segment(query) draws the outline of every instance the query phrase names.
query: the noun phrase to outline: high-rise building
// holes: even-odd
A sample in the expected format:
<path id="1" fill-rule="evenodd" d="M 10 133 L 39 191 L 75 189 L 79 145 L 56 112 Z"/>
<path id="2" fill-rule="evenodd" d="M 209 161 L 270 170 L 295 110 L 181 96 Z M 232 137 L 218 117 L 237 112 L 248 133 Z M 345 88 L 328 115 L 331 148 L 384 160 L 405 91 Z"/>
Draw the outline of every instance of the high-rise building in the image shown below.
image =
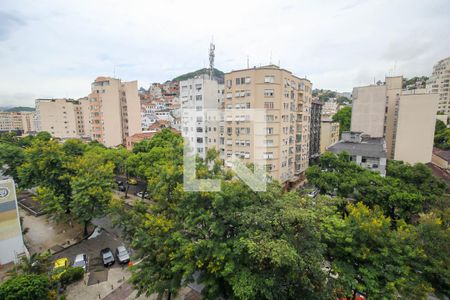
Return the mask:
<path id="1" fill-rule="evenodd" d="M 321 125 L 321 119 L 322 109 L 323 103 L 318 100 L 319 99 L 314 99 L 311 104 L 310 117 L 311 117 L 310 122 L 310 141 L 309 152 L 310 150 L 309 156 L 310 160 L 317 158 L 320 154 L 320 147 Z"/>
<path id="2" fill-rule="evenodd" d="M 49 132 L 52 136 L 63 139 L 70 138 L 77 138 L 86 137 L 90 136 L 86 132 L 87 127 L 86 119 L 89 113 L 85 110 L 87 106 L 87 99 L 83 98 L 78 100 L 61 98 L 62 99 L 36 99 L 36 108 L 37 130 L 38 132 L 45 131 Z"/>
<path id="3" fill-rule="evenodd" d="M 373 85 L 354 88 L 352 96 L 353 97 L 351 131 L 362 132 L 374 138 L 385 137 L 388 159 L 402 160 L 412 164 L 417 163 L 427 163 L 431 161 L 436 112 L 438 104 L 438 94 L 430 94 L 424 89 L 402 90 L 403 76 L 387 77 L 384 84 Z"/>
<path id="4" fill-rule="evenodd" d="M 223 85 L 205 75 L 198 76 L 179 83 L 181 106 L 181 127 L 183 136 L 189 140 L 191 146 L 200 157 L 205 158 L 207 150 L 213 148 L 219 151 L 219 132 L 220 114 L 223 98 Z"/>
<path id="5" fill-rule="evenodd" d="M 33 132 L 36 131 L 34 119 L 35 119 L 35 112 L 0 112 L 0 132 L 15 132 L 20 134 Z"/>
<path id="6" fill-rule="evenodd" d="M 320 142 L 320 154 L 324 153 L 330 145 L 332 145 L 337 142 L 339 141 L 339 126 L 340 128 L 339 122 L 336 122 L 331 119 L 327 118 L 328 119 L 322 119 L 321 121 Z"/>
<path id="7" fill-rule="evenodd" d="M 439 61 L 436 65 L 434 65 L 432 74 L 427 83 L 427 90 L 432 93 L 437 93 L 439 96 L 438 108 L 438 112 L 446 114 L 450 114 L 450 57 L 444 59 Z"/>
<path id="8" fill-rule="evenodd" d="M 141 108 L 137 85 L 137 81 L 123 82 L 119 79 L 108 77 L 99 77 L 91 84 L 91 94 L 88 96 L 89 102 L 91 129 L 91 135 L 93 139 L 98 141 L 109 147 L 125 144 L 127 137 L 141 132 Z"/>
<path id="9" fill-rule="evenodd" d="M 265 112 L 265 128 L 256 128 L 248 121 L 244 110 L 240 118 L 226 118 L 220 131 L 220 139 L 221 153 L 226 161 L 234 157 L 238 157 L 249 163 L 265 164 L 268 176 L 285 184 L 294 185 L 304 178 L 304 173 L 309 164 L 310 112 L 312 97 L 312 85 L 309 80 L 295 76 L 291 72 L 274 65 L 265 66 L 233 71 L 225 74 L 224 111 L 243 109 L 257 109 Z M 262 144 L 258 144 L 256 137 L 257 133 L 261 134 Z M 258 148 L 264 149 L 265 153 L 259 153 Z"/>

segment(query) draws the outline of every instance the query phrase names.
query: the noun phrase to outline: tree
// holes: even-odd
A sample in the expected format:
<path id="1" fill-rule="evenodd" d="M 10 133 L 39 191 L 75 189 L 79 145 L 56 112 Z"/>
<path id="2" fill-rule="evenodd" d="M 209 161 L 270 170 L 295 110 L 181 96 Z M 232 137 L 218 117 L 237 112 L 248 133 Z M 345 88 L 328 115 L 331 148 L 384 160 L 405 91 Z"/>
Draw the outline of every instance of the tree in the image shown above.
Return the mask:
<path id="1" fill-rule="evenodd" d="M 204 285 L 203 295 L 207 299 L 227 298 L 250 299 L 296 299 L 300 297 L 318 300 L 320 293 L 326 294 L 325 279 L 326 274 L 322 271 L 324 246 L 320 240 L 318 218 L 304 207 L 306 203 L 294 193 L 285 193 L 279 184 L 271 183 L 267 192 L 261 193 L 252 192 L 241 180 L 224 180 L 228 174 L 215 171 L 219 170 L 201 160 L 197 160 L 199 178 L 216 178 L 222 181 L 222 191 L 214 193 L 183 192 L 182 183 L 182 138 L 167 130 L 135 148 L 137 154 L 146 153 L 152 170 L 149 180 L 149 190 L 155 203 L 147 207 L 142 203 L 130 210 L 123 210 L 124 204 L 114 201 L 112 206 L 115 213 L 114 222 L 123 228 L 129 238 L 136 255 L 141 261 L 134 267 L 132 281 L 140 293 L 176 293 L 180 287 L 195 281 Z M 207 157 L 215 162 L 216 156 L 211 153 Z"/>
<path id="2" fill-rule="evenodd" d="M 65 141 L 62 147 L 62 149 L 66 154 L 66 155 L 74 157 L 83 155 L 86 149 L 86 145 L 82 141 L 78 139 L 73 138 Z"/>
<path id="3" fill-rule="evenodd" d="M 348 154 L 344 153 L 337 155 L 330 153 L 326 153 L 318 159 L 318 164 L 310 167 L 306 173 L 309 182 L 319 188 L 322 193 L 331 194 L 337 193 L 338 196 L 351 198 L 362 202 L 370 207 L 379 206 L 394 221 L 400 218 L 410 221 L 420 213 L 432 207 L 445 192 L 446 186 L 441 180 L 433 176 L 428 167 L 422 164 L 411 165 L 395 161 L 389 161 L 387 167 L 387 177 L 382 177 L 377 173 L 367 170 L 350 161 Z"/>
<path id="4" fill-rule="evenodd" d="M 18 182 L 18 177 L 17 168 L 23 163 L 24 159 L 24 150 L 18 146 L 8 143 L 0 142 L 0 169 L 6 166 L 6 170 L 4 170 L 5 175 L 8 175 L 14 178 L 15 181 Z"/>
<path id="5" fill-rule="evenodd" d="M 15 267 L 12 273 L 19 274 L 43 274 L 47 273 L 51 263 L 51 255 L 49 251 L 45 253 L 35 253 L 28 257 L 25 256 L 21 258 L 19 262 Z"/>
<path id="6" fill-rule="evenodd" d="M 111 162 L 103 163 L 101 157 L 96 154 L 89 154 L 77 160 L 75 169 L 77 170 L 75 176 L 71 178 L 70 185 L 73 193 L 70 208 L 71 212 L 75 219 L 84 225 L 84 235 L 88 235 L 87 226 L 93 218 L 99 217 L 105 214 L 112 196 L 111 192 L 113 179 L 113 172 L 114 166 Z"/>
<path id="7" fill-rule="evenodd" d="M 355 205 L 348 205 L 347 210 L 348 215 L 343 218 L 332 216 L 327 218 L 322 225 L 325 240 L 328 246 L 328 255 L 331 260 L 332 270 L 338 274 L 335 284 L 335 288 L 347 296 L 351 296 L 353 290 L 365 293 L 370 299 L 395 299 L 399 296 L 414 299 L 425 299 L 433 289 L 429 283 L 422 278 L 413 262 L 421 258 L 421 251 L 413 246 L 414 238 L 413 234 L 414 230 L 411 226 L 403 223 L 394 231 L 391 227 L 391 222 L 389 218 L 385 217 L 380 209 L 376 208 L 372 210 L 360 202 Z"/>
<path id="8" fill-rule="evenodd" d="M 434 141 L 434 146 L 445 150 L 449 150 L 450 148 L 450 129 L 448 129 L 446 125 L 443 121 L 439 120 L 436 120 L 435 130 Z"/>
<path id="9" fill-rule="evenodd" d="M 348 131 L 350 130 L 351 120 L 352 108 L 349 106 L 341 108 L 332 118 L 334 122 L 335 121 L 339 122 L 340 126 L 340 136 L 344 131 Z"/>
<path id="10" fill-rule="evenodd" d="M 46 275 L 27 274 L 15 276 L 7 280 L 0 285 L 0 299 L 11 300 L 27 300 L 44 299 L 48 299 L 49 287 L 49 281 Z"/>
<path id="11" fill-rule="evenodd" d="M 25 158 L 24 163 L 18 168 L 19 186 L 28 188 L 38 186 L 38 192 L 37 199 L 43 203 L 43 209 L 58 219 L 64 218 L 64 214 L 70 213 L 70 205 L 72 193 L 70 182 L 71 178 L 74 174 L 73 163 L 74 158 L 66 154 L 58 142 L 51 140 L 46 141 L 38 138 L 33 141 L 32 145 L 25 150 Z"/>

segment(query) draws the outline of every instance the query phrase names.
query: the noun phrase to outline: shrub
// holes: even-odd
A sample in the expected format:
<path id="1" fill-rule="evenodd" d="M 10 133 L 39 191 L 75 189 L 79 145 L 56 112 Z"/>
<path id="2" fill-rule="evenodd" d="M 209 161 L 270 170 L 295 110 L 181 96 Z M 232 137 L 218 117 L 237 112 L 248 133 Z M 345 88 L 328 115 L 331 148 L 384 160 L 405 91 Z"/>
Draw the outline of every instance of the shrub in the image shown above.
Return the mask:
<path id="1" fill-rule="evenodd" d="M 80 267 L 74 267 L 76 268 L 70 267 L 68 268 L 67 268 L 66 272 L 63 273 L 60 278 L 60 282 L 63 284 L 69 284 L 82 279 L 84 275 L 84 269 Z"/>
<path id="2" fill-rule="evenodd" d="M 0 285 L 0 299 L 13 300 L 25 300 L 46 299 L 48 298 L 49 286 L 49 282 L 48 278 L 44 275 L 30 274 L 20 275 L 11 278 L 7 280 Z"/>

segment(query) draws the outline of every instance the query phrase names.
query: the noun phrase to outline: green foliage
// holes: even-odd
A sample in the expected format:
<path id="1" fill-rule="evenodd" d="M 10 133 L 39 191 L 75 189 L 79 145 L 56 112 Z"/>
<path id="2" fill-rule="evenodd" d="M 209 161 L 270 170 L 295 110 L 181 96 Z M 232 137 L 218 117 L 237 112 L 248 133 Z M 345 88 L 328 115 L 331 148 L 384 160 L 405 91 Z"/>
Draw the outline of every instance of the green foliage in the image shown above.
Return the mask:
<path id="1" fill-rule="evenodd" d="M 111 191 L 112 187 L 114 166 L 111 162 L 103 163 L 101 156 L 95 153 L 90 153 L 78 159 L 75 164 L 76 173 L 71 179 L 70 185 L 72 190 L 72 199 L 69 206 L 72 214 L 75 219 L 84 224 L 84 234 L 87 235 L 87 226 L 93 218 L 103 216 L 106 212 L 112 195 Z"/>
<path id="2" fill-rule="evenodd" d="M 434 146 L 438 148 L 446 150 L 450 150 L 450 129 L 448 129 L 445 123 L 440 120 L 436 120 L 435 132 L 434 139 Z"/>
<path id="3" fill-rule="evenodd" d="M 185 80 L 204 74 L 209 74 L 209 69 L 205 68 L 204 68 L 196 71 L 187 73 L 179 76 L 173 79 L 172 81 L 181 81 Z M 215 68 L 214 69 L 214 75 L 215 77 L 223 80 L 224 78 L 224 73 L 221 71 Z"/>
<path id="4" fill-rule="evenodd" d="M 81 267 L 68 267 L 64 273 L 63 273 L 59 279 L 59 280 L 62 284 L 67 285 L 80 280 L 83 279 L 84 275 L 84 269 Z"/>
<path id="5" fill-rule="evenodd" d="M 0 285 L 0 299 L 11 300 L 29 300 L 44 299 L 48 299 L 49 287 L 49 281 L 46 275 L 27 274 L 15 276 L 7 280 Z"/>
<path id="6" fill-rule="evenodd" d="M 13 107 L 5 110 L 5 112 L 34 112 L 35 110 L 35 108 L 31 107 L 27 107 L 19 106 L 17 107 Z"/>
<path id="7" fill-rule="evenodd" d="M 4 171 L 5 175 L 8 175 L 13 177 L 15 181 L 18 181 L 18 177 L 17 168 L 23 163 L 24 159 L 24 150 L 20 147 L 10 143 L 0 142 L 0 170 L 4 166 L 6 166 L 6 170 Z"/>
<path id="8" fill-rule="evenodd" d="M 51 255 L 48 251 L 44 253 L 35 253 L 28 257 L 25 256 L 21 258 L 18 264 L 16 264 L 12 273 L 15 274 L 46 274 L 51 264 Z"/>
<path id="9" fill-rule="evenodd" d="M 364 203 L 370 207 L 377 205 L 383 209 L 384 213 L 394 220 L 400 218 L 410 220 L 424 210 L 428 209 L 444 194 L 446 186 L 441 180 L 433 176 L 429 168 L 422 164 L 417 164 L 413 166 L 396 161 L 389 161 L 387 167 L 387 177 L 382 177 L 376 173 L 365 169 L 349 161 L 348 155 L 344 153 L 337 156 L 331 153 L 326 153 L 319 158 L 318 164 L 310 167 L 306 173 L 309 182 L 319 188 L 322 193 L 332 194 L 336 192 L 340 197 L 348 197 Z"/>
<path id="10" fill-rule="evenodd" d="M 383 215 L 382 211 L 377 208 L 371 210 L 360 202 L 355 205 L 349 205 L 347 209 L 348 215 L 343 218 L 328 218 L 323 224 L 325 240 L 328 246 L 328 254 L 332 259 L 332 270 L 339 275 L 334 286 L 345 295 L 350 296 L 353 289 L 366 293 L 370 299 L 395 299 L 399 295 L 403 295 L 410 299 L 426 299 L 427 295 L 433 290 L 430 284 L 421 277 L 414 262 L 422 257 L 422 249 L 414 247 L 414 228 L 403 223 L 393 230 L 391 226 L 391 220 Z"/>
<path id="11" fill-rule="evenodd" d="M 349 106 L 341 108 L 332 118 L 334 122 L 335 121 L 339 122 L 340 126 L 340 136 L 344 131 L 348 131 L 350 130 L 351 120 L 352 108 Z"/>
<path id="12" fill-rule="evenodd" d="M 83 155 L 86 149 L 86 144 L 82 141 L 78 139 L 69 139 L 64 142 L 62 149 L 65 153 L 66 155 L 71 156 L 79 156 Z"/>

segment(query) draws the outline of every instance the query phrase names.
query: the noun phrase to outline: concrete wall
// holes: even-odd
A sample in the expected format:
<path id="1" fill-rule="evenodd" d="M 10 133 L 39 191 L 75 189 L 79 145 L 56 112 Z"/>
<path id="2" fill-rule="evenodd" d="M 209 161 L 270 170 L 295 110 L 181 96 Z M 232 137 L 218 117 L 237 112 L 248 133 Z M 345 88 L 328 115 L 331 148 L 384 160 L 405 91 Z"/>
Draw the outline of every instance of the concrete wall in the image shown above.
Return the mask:
<path id="1" fill-rule="evenodd" d="M 396 135 L 394 159 L 404 161 L 412 164 L 419 163 L 427 163 L 431 161 L 435 126 L 436 114 L 438 103 L 438 94 L 410 94 L 410 95 L 400 95 Z"/>
<path id="2" fill-rule="evenodd" d="M 354 88 L 352 95 L 353 99 L 351 125 L 351 131 L 362 132 L 373 137 L 383 137 L 386 96 L 386 86 L 382 85 L 378 86 L 374 85 L 372 86 L 360 87 Z"/>

